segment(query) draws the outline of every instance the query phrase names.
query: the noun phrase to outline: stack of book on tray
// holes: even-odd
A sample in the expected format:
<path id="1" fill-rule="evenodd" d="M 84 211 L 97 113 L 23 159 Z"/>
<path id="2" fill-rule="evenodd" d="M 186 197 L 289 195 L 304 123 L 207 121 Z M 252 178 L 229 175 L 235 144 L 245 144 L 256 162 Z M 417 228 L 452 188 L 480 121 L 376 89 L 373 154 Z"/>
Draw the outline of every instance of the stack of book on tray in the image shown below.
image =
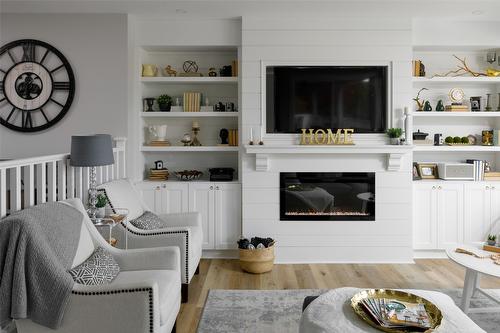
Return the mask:
<path id="1" fill-rule="evenodd" d="M 485 173 L 484 169 L 485 165 L 485 161 L 482 160 L 468 159 L 467 158 L 466 163 L 475 165 L 474 166 L 474 180 L 477 181 L 481 181 L 485 179 Z"/>
<path id="2" fill-rule="evenodd" d="M 468 105 L 460 104 L 452 104 L 450 105 L 446 105 L 445 107 L 445 111 L 452 112 L 469 112 L 469 108 Z"/>
<path id="3" fill-rule="evenodd" d="M 200 110 L 201 97 L 201 93 L 195 92 L 185 92 L 183 98 L 184 113 L 185 112 L 199 112 Z"/>
<path id="4" fill-rule="evenodd" d="M 427 312 L 423 303 L 411 303 L 393 299 L 383 298 L 366 298 L 361 301 L 364 311 L 373 318 L 376 323 L 385 328 L 402 329 L 407 329 L 412 332 L 423 332 L 431 328 L 431 323 Z"/>
<path id="5" fill-rule="evenodd" d="M 484 180 L 492 181 L 492 180 L 496 181 L 500 180 L 500 172 L 485 172 L 484 175 Z"/>

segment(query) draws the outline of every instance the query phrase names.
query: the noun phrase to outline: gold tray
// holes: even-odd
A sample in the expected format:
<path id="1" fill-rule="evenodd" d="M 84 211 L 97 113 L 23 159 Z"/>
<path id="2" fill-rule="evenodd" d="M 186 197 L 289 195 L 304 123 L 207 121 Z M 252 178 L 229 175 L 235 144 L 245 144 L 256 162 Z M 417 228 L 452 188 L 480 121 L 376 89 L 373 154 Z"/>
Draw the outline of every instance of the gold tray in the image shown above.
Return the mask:
<path id="1" fill-rule="evenodd" d="M 441 312 L 434 304 L 419 296 L 413 294 L 391 289 L 366 289 L 368 290 L 363 290 L 354 295 L 351 299 L 351 306 L 358 316 L 371 326 L 385 332 L 394 333 L 399 333 L 422 332 L 428 333 L 432 332 L 441 324 L 442 318 Z M 388 328 L 382 327 L 375 322 L 368 313 L 366 313 L 361 302 L 362 300 L 368 298 L 388 298 L 413 303 L 423 303 L 428 314 L 431 325 L 431 328 L 425 331 L 408 329 L 392 328 Z"/>

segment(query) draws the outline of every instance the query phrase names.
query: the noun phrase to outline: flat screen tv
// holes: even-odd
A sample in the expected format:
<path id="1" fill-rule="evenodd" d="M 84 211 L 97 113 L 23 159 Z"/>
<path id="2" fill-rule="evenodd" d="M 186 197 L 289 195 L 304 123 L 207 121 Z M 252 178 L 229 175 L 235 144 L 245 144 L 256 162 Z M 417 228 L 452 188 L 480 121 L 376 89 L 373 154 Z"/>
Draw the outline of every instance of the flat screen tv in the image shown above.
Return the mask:
<path id="1" fill-rule="evenodd" d="M 326 129 L 352 128 L 357 133 L 382 133 L 387 129 L 388 91 L 388 66 L 271 66 L 266 68 L 266 133 L 300 133 L 301 128 Z"/>

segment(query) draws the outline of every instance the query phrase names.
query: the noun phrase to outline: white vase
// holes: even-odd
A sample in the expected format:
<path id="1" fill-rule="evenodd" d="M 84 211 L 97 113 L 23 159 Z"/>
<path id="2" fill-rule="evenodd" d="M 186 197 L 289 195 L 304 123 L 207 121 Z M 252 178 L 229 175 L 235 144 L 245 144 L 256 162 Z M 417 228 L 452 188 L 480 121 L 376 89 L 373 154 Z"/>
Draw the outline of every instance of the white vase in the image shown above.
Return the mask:
<path id="1" fill-rule="evenodd" d="M 400 141 L 399 142 L 399 138 L 390 138 L 390 144 L 393 145 L 399 145 Z"/>
<path id="2" fill-rule="evenodd" d="M 105 207 L 101 207 L 96 209 L 96 217 L 99 218 L 104 218 L 105 216 Z"/>

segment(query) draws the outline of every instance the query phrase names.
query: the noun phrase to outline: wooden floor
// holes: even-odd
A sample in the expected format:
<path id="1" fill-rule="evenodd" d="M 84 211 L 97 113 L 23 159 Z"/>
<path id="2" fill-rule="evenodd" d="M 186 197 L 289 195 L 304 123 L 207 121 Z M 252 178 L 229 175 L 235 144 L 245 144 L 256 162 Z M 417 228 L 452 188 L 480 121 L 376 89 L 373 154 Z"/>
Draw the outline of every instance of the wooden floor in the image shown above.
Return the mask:
<path id="1" fill-rule="evenodd" d="M 355 287 L 382 288 L 404 288 L 425 289 L 448 288 L 463 288 L 464 269 L 448 260 L 442 259 L 426 260 L 416 260 L 416 264 L 323 264 L 275 265 L 272 272 L 259 275 L 248 274 L 241 271 L 237 260 L 203 260 L 200 264 L 200 274 L 194 277 L 189 288 L 189 302 L 182 305 L 177 324 L 177 332 L 195 332 L 198 324 L 208 291 L 212 289 L 303 289 L 314 288 L 325 289 L 349 286 Z M 481 288 L 493 288 L 500 289 L 500 279 L 484 277 L 481 281 Z"/>

